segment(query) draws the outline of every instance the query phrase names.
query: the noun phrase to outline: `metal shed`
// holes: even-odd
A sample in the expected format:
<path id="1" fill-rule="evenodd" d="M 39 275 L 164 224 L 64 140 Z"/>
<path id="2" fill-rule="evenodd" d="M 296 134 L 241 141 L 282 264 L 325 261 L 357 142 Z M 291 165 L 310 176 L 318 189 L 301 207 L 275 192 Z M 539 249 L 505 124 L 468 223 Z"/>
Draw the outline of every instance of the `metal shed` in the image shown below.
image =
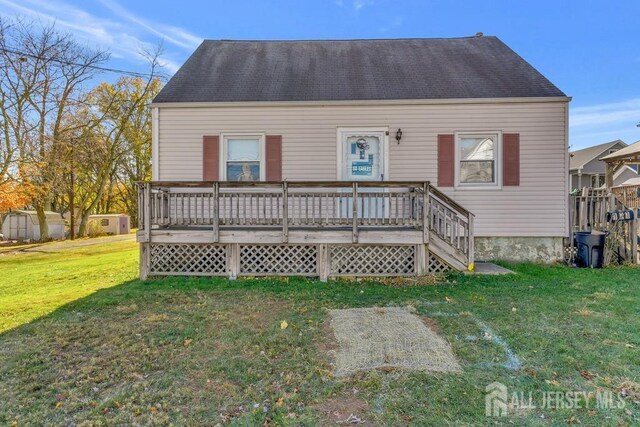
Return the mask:
<path id="1" fill-rule="evenodd" d="M 36 211 L 19 210 L 15 210 L 8 213 L 5 218 L 2 225 L 2 233 L 5 240 L 16 240 L 20 241 L 29 240 L 38 241 L 41 237 L 40 228 Z M 49 211 L 45 212 L 49 230 L 49 237 L 53 239 L 60 239 L 64 238 L 65 230 L 65 224 L 63 219 L 59 213 Z"/>

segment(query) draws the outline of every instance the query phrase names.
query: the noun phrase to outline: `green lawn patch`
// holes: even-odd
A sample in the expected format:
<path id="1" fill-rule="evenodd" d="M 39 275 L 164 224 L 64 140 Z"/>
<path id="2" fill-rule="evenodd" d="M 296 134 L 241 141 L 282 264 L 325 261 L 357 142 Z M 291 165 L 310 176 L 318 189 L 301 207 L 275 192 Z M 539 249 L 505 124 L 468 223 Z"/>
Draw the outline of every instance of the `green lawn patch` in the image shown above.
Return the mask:
<path id="1" fill-rule="evenodd" d="M 103 244 L 43 254 L 21 254 L 0 257 L 0 403 L 0 424 L 145 424 L 330 425 L 353 416 L 371 425 L 536 425 L 578 423 L 585 425 L 638 425 L 640 375 L 640 270 L 627 267 L 599 271 L 529 265 L 508 265 L 518 274 L 486 277 L 451 275 L 438 285 L 401 284 L 370 281 L 334 281 L 326 283 L 301 278 L 241 280 L 198 278 L 159 278 L 142 283 L 136 279 L 138 250 L 133 242 L 107 242 Z M 424 322 L 448 341 L 461 366 L 462 373 L 433 373 L 390 370 L 362 372 L 347 378 L 334 378 L 332 352 L 336 346 L 327 323 L 327 309 L 401 306 L 423 317 Z M 498 380 L 511 390 L 537 394 L 546 391 L 622 392 L 624 409 L 535 409 L 516 411 L 501 419 L 485 418 L 485 387 Z M 514 367 L 508 351 L 521 365 Z"/>

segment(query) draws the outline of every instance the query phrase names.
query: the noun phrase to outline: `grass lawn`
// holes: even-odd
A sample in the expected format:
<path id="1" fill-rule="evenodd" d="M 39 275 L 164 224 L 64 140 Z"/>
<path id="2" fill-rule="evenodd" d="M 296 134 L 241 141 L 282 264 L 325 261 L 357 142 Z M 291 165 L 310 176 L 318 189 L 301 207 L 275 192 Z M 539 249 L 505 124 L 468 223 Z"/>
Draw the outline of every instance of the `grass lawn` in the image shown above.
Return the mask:
<path id="1" fill-rule="evenodd" d="M 30 253 L 0 256 L 0 425 L 67 424 L 113 425 L 146 424 L 330 425 L 354 415 L 371 425 L 565 425 L 638 425 L 640 421 L 640 268 L 618 268 L 600 271 L 526 265 L 511 266 L 517 275 L 486 277 L 451 275 L 437 285 L 402 285 L 390 283 L 343 281 L 324 283 L 302 279 L 228 280 L 201 278 L 166 278 L 140 282 L 136 280 L 137 248 L 133 242 L 111 242 L 107 239 L 99 245 L 63 249 L 49 253 Z M 451 344 L 462 368 L 462 373 L 430 373 L 387 370 L 363 372 L 347 379 L 332 376 L 331 351 L 336 348 L 326 321 L 327 308 L 410 306 Z M 532 393 L 537 408 L 511 411 L 505 418 L 485 418 L 485 387 L 494 380 L 506 384 L 511 392 Z M 592 398 L 587 409 L 540 409 L 542 391 L 611 392 L 616 405 L 619 392 L 625 408 L 603 409 Z"/>

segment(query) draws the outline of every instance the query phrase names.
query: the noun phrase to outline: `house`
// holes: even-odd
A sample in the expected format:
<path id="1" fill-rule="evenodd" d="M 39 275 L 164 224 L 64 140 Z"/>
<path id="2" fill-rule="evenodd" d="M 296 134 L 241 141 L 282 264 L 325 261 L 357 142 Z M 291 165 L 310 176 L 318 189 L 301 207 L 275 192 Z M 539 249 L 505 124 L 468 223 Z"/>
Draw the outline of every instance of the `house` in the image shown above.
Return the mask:
<path id="1" fill-rule="evenodd" d="M 39 241 L 41 237 L 40 231 L 40 227 L 36 211 L 20 210 L 11 210 L 4 218 L 2 225 L 2 235 L 5 240 L 30 241 Z M 63 219 L 59 213 L 47 211 L 45 213 L 48 226 L 49 237 L 52 239 L 63 239 L 65 235 L 65 224 Z"/>
<path id="2" fill-rule="evenodd" d="M 571 190 L 576 190 L 585 187 L 599 188 L 605 186 L 606 166 L 605 162 L 600 159 L 603 157 L 609 155 L 623 148 L 627 147 L 627 144 L 620 140 L 613 141 L 570 152 L 570 168 L 569 166 Z M 621 185 L 627 181 L 638 177 L 637 171 L 633 166 L 625 165 L 625 167 L 618 169 L 614 175 L 614 180 L 613 185 L 617 186 Z"/>
<path id="3" fill-rule="evenodd" d="M 417 274 L 439 268 L 471 269 L 475 260 L 507 259 L 550 262 L 562 259 L 563 240 L 568 234 L 568 105 L 570 98 L 496 37 L 476 37 L 425 39 L 278 41 L 205 40 L 158 94 L 152 104 L 153 183 L 142 185 L 139 240 L 142 246 L 142 274 L 235 274 L 310 273 L 291 269 L 310 259 L 319 265 L 308 275 L 381 274 Z M 216 259 L 205 265 L 183 260 L 201 260 L 203 256 Z M 290 266 L 278 271 L 282 259 L 293 259 Z"/>

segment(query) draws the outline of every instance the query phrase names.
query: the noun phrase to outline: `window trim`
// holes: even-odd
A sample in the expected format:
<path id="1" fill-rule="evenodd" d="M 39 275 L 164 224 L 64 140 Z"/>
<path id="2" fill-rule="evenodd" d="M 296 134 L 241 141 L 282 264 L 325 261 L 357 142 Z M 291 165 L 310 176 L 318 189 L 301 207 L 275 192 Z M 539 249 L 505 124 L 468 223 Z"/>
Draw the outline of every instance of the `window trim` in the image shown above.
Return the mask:
<path id="1" fill-rule="evenodd" d="M 455 161 L 454 176 L 454 187 L 457 189 L 477 189 L 481 190 L 492 189 L 502 189 L 502 131 L 477 131 L 469 132 L 454 132 L 454 157 Z M 460 141 L 461 137 L 472 137 L 479 138 L 491 136 L 496 137 L 494 168 L 494 182 L 490 183 L 460 183 Z"/>
<path id="2" fill-rule="evenodd" d="M 259 145 L 259 166 L 260 174 L 259 181 L 266 181 L 266 172 L 265 168 L 266 164 L 265 160 L 266 152 L 266 133 L 252 132 L 245 133 L 241 132 L 234 132 L 232 133 L 224 133 L 220 134 L 220 139 L 222 143 L 220 145 L 220 161 L 221 181 L 228 181 L 227 172 L 227 157 L 228 149 L 227 147 L 229 139 L 240 138 L 254 138 L 258 139 Z"/>

